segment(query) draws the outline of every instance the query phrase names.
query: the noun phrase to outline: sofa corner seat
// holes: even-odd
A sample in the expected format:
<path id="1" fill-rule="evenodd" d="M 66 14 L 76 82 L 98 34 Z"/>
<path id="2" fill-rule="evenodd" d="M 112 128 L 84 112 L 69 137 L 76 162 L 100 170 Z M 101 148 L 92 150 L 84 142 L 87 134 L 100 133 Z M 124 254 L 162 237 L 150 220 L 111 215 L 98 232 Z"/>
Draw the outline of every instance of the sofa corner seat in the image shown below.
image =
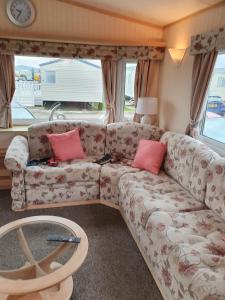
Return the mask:
<path id="1" fill-rule="evenodd" d="M 140 172 L 140 169 L 134 168 L 131 167 L 134 158 L 138 147 L 139 141 L 143 139 L 159 141 L 164 131 L 155 126 L 145 125 L 133 122 L 119 122 L 107 125 L 106 144 L 106 153 L 110 153 L 112 157 L 114 162 L 105 165 L 101 167 L 100 184 L 100 199 L 104 201 L 112 203 L 118 206 L 119 204 L 119 193 L 120 195 L 119 184 L 121 179 L 124 174 L 131 174 L 135 173 Z"/>

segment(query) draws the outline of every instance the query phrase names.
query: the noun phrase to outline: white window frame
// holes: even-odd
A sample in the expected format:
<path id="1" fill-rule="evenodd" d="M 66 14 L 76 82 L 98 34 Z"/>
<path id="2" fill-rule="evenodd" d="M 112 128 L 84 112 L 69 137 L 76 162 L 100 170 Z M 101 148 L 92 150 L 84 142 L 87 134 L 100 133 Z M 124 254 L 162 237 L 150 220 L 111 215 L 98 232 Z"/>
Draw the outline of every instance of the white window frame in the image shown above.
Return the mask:
<path id="1" fill-rule="evenodd" d="M 204 135 L 203 134 L 205 122 L 206 113 L 208 100 L 209 86 L 210 88 L 212 78 L 214 73 L 214 69 L 208 84 L 207 91 L 205 97 L 207 99 L 204 110 L 203 116 L 203 120 L 202 125 L 200 129 L 200 135 L 198 139 L 209 146 L 211 148 L 216 152 L 222 156 L 225 157 L 225 143 L 220 142 L 217 140 L 211 138 Z M 223 51 L 222 51 L 218 53 L 218 55 L 223 54 L 225 54 L 225 52 Z"/>
<path id="2" fill-rule="evenodd" d="M 118 80 L 117 85 L 117 103 L 119 108 L 119 112 L 120 120 L 118 121 L 126 121 L 124 115 L 124 100 L 125 92 L 126 74 L 126 64 L 129 63 L 137 63 L 137 59 L 122 59 L 119 64 L 117 80 Z"/>
<path id="3" fill-rule="evenodd" d="M 203 135 L 202 134 L 199 138 L 199 140 L 206 144 L 216 152 L 222 156 L 225 157 L 225 144 L 217 141 L 208 137 L 207 137 Z"/>
<path id="4" fill-rule="evenodd" d="M 29 120 L 31 119 L 12 119 L 13 125 L 14 126 L 30 126 L 30 125 L 42 122 L 46 121 L 45 120 L 35 119 Z"/>

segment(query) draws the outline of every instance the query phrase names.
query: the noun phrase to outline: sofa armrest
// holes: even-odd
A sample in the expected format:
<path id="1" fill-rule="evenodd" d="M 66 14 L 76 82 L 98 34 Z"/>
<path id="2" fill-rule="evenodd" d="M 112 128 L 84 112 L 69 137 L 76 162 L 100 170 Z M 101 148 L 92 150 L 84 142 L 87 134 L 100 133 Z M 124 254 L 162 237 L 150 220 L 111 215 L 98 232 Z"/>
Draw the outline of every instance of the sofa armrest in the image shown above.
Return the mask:
<path id="1" fill-rule="evenodd" d="M 13 139 L 7 150 L 4 161 L 5 167 L 9 170 L 13 172 L 16 171 L 22 171 L 26 166 L 28 161 L 29 155 L 29 151 L 28 142 L 26 138 L 22 136 L 17 136 L 13 138 Z"/>

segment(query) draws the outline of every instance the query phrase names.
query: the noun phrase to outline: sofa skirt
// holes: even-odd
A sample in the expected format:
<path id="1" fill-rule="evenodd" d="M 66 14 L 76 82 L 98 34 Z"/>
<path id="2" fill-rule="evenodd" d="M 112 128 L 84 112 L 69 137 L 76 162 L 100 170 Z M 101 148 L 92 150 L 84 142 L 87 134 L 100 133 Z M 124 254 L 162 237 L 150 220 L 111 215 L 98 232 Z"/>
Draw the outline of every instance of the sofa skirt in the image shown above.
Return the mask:
<path id="1" fill-rule="evenodd" d="M 26 206 L 41 204 L 49 204 L 76 201 L 92 200 L 99 199 L 100 195 L 99 186 L 99 182 L 84 182 L 68 183 L 53 185 L 39 185 L 35 187 L 29 185 L 25 187 L 26 191 Z"/>

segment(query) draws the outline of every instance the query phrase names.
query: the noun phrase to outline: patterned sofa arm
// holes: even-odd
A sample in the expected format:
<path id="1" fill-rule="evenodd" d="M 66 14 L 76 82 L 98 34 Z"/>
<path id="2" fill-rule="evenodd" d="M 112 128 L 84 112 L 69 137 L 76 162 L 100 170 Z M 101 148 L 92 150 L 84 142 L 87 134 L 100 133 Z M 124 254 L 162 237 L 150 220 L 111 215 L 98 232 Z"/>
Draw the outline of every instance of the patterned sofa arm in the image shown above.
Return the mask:
<path id="1" fill-rule="evenodd" d="M 13 172 L 15 172 L 22 171 L 26 166 L 28 161 L 29 155 L 29 151 L 28 142 L 26 138 L 22 136 L 17 136 L 13 138 L 13 139 L 7 150 L 5 157 L 4 163 L 7 169 Z"/>

